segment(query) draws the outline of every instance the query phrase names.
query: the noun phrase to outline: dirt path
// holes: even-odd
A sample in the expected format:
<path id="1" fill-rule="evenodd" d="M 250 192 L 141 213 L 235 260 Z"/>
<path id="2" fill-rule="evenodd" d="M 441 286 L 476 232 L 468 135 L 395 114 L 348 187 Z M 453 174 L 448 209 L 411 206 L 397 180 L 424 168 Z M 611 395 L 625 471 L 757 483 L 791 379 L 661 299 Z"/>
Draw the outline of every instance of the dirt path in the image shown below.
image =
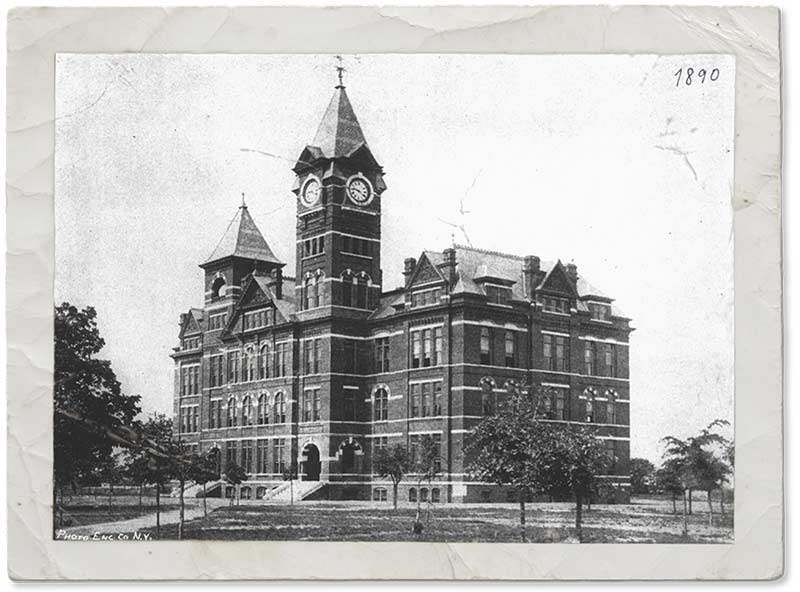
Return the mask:
<path id="1" fill-rule="evenodd" d="M 105 534 L 110 534 L 134 532 L 147 528 L 154 528 L 156 524 L 156 513 L 153 512 L 133 519 L 71 527 L 66 527 L 58 530 L 58 538 L 77 536 L 92 536 L 96 533 Z M 202 500 L 194 501 L 186 503 L 184 518 L 186 521 L 202 517 L 204 512 Z M 179 523 L 181 511 L 177 508 L 161 512 L 160 522 L 162 526 Z M 218 507 L 228 505 L 229 500 L 210 498 L 207 500 L 209 513 Z"/>

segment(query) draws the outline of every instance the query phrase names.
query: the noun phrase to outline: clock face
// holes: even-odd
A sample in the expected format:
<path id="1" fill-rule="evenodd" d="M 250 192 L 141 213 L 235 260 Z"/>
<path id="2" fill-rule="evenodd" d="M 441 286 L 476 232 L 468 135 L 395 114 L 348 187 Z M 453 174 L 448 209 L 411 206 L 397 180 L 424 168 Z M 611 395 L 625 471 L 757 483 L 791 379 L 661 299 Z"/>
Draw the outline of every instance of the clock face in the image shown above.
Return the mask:
<path id="1" fill-rule="evenodd" d="M 369 182 L 365 177 L 357 176 L 350 179 L 347 184 L 347 192 L 350 199 L 358 205 L 366 205 L 372 200 L 372 188 Z"/>
<path id="2" fill-rule="evenodd" d="M 321 192 L 321 184 L 316 178 L 312 177 L 306 181 L 301 194 L 302 201 L 307 206 L 312 206 L 318 202 Z"/>

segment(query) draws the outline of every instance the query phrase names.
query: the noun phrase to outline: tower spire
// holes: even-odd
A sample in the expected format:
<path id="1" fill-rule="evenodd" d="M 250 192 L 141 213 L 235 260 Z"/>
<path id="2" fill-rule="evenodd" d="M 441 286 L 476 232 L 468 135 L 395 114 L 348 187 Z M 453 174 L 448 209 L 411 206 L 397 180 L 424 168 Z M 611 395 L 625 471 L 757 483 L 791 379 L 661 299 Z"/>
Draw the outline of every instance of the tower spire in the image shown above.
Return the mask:
<path id="1" fill-rule="evenodd" d="M 341 89 L 345 89 L 343 82 L 343 75 L 345 71 L 343 64 L 343 59 L 341 55 L 336 55 L 337 64 L 336 69 L 338 77 L 338 84 L 335 88 Z"/>
<path id="2" fill-rule="evenodd" d="M 243 192 L 241 193 L 242 199 L 242 203 L 240 207 L 240 208 L 244 209 L 248 209 L 247 208 L 245 197 L 245 193 Z"/>

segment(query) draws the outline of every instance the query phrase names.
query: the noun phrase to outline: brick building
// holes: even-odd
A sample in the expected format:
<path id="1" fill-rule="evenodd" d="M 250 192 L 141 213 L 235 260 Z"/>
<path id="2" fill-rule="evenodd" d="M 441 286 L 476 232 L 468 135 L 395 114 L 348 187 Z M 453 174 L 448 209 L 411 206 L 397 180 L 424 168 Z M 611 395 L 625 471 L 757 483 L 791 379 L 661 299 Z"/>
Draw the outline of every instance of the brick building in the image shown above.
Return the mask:
<path id="1" fill-rule="evenodd" d="M 338 85 L 312 142 L 303 150 L 295 166 L 297 206 L 295 277 L 284 275 L 285 264 L 275 255 L 243 203 L 209 259 L 200 265 L 205 274 L 205 304 L 180 316 L 180 344 L 171 355 L 175 362 L 175 428 L 185 442 L 216 457 L 221 468 L 231 459 L 244 466 L 251 478 L 242 488 L 242 497 L 271 498 L 284 489 L 283 472 L 296 461 L 300 476 L 296 498 L 391 499 L 391 483 L 372 474 L 371 457 L 377 448 L 402 443 L 413 449 L 420 435 L 431 434 L 441 445 L 441 472 L 433 484 L 418 491 L 410 478 L 401 483 L 401 499 L 431 498 L 435 501 L 509 501 L 514 492 L 470 480 L 464 446 L 469 432 L 514 384 L 549 386 L 546 404 L 551 422 L 591 423 L 615 460 L 609 475 L 603 477 L 608 495 L 625 500 L 629 485 L 629 320 L 616 309 L 611 298 L 587 282 L 574 265 L 457 246 L 405 259 L 403 287 L 385 291 L 381 268 L 381 208 L 384 190 L 383 171 L 367 144 L 343 85 Z"/>

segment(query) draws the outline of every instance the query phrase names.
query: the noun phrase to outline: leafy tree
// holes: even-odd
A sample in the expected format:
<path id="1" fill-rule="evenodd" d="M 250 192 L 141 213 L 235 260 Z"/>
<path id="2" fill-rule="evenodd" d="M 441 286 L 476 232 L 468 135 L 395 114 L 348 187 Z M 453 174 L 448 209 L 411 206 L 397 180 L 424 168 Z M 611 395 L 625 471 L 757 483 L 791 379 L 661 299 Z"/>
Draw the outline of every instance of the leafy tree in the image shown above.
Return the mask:
<path id="1" fill-rule="evenodd" d="M 576 506 L 575 523 L 576 531 L 579 542 L 583 542 L 582 517 L 583 503 L 589 500 L 597 490 L 597 475 L 603 473 L 608 463 L 608 459 L 604 447 L 592 431 L 586 428 L 550 424 L 542 430 L 535 455 L 535 470 L 544 489 L 559 496 L 566 492 L 574 498 Z"/>
<path id="2" fill-rule="evenodd" d="M 440 458 L 440 446 L 431 435 L 425 434 L 420 437 L 413 455 L 413 471 L 417 477 L 417 489 L 419 493 L 422 481 L 427 481 L 429 486 L 428 488 L 430 493 L 433 478 L 438 473 L 437 468 Z M 420 525 L 421 511 L 421 495 L 417 495 L 417 509 L 415 522 Z M 428 497 L 428 522 L 430 519 L 430 494 Z"/>
<path id="3" fill-rule="evenodd" d="M 59 516 L 57 494 L 69 486 L 73 491 L 80 485 L 98 483 L 98 468 L 106 465 L 111 457 L 115 441 L 112 435 L 114 429 L 131 423 L 140 410 L 140 397 L 124 395 L 109 361 L 95 358 L 106 344 L 98 331 L 95 308 L 90 307 L 80 310 L 67 302 L 55 307 L 54 332 L 54 489 L 53 495 L 54 527 Z"/>
<path id="4" fill-rule="evenodd" d="M 140 448 L 128 449 L 122 470 L 125 477 L 128 481 L 138 487 L 138 503 L 140 515 L 143 510 L 143 491 L 149 475 L 148 462 L 148 458 L 144 450 Z"/>
<path id="5" fill-rule="evenodd" d="M 675 460 L 671 460 L 664 463 L 655 473 L 655 486 L 657 491 L 670 494 L 673 506 L 673 513 L 677 513 L 676 500 L 678 495 L 683 495 L 684 491 L 683 484 L 681 478 L 681 468 L 679 463 Z"/>
<path id="6" fill-rule="evenodd" d="M 225 465 L 224 478 L 226 482 L 234 486 L 238 490 L 238 486 L 248 478 L 248 474 L 242 466 L 233 461 L 230 461 Z M 230 499 L 230 504 L 232 507 L 236 496 L 235 493 Z"/>
<path id="7" fill-rule="evenodd" d="M 538 489 L 540 484 L 535 473 L 532 469 L 533 445 L 537 433 L 536 406 L 531 398 L 517 395 L 505 404 L 499 406 L 496 414 L 484 417 L 468 437 L 467 453 L 475 457 L 469 465 L 469 473 L 477 480 L 515 487 L 518 491 L 520 532 L 522 542 L 526 542 L 526 500 L 530 491 Z"/>
<path id="8" fill-rule="evenodd" d="M 654 477 L 655 467 L 651 461 L 641 458 L 634 458 L 630 460 L 631 468 L 631 489 L 633 494 L 647 494 L 651 492 Z"/>
<path id="9" fill-rule="evenodd" d="M 499 406 L 495 414 L 483 418 L 469 436 L 466 452 L 474 458 L 469 464 L 469 473 L 478 480 L 514 487 L 518 492 L 520 529 L 521 541 L 526 542 L 526 501 L 532 491 L 545 491 L 546 484 L 539 470 L 547 467 L 537 461 L 543 451 L 546 436 L 554 429 L 553 424 L 540 422 L 542 415 L 546 414 L 551 391 L 545 387 L 528 391 L 523 387 L 514 386 L 510 389 L 511 397 Z"/>
<path id="10" fill-rule="evenodd" d="M 727 420 L 717 419 L 712 422 L 697 435 L 685 439 L 669 436 L 662 439 L 665 444 L 664 456 L 666 460 L 674 462 L 677 469 L 677 474 L 684 492 L 684 515 L 683 530 L 684 534 L 688 534 L 688 521 L 687 514 L 691 512 L 691 498 L 693 489 L 699 488 L 705 490 L 710 504 L 711 490 L 721 487 L 725 477 L 722 471 L 725 464 L 716 458 L 716 449 L 725 449 L 730 445 L 730 441 L 716 431 L 722 427 L 730 425 Z M 689 505 L 687 506 L 687 491 Z"/>
<path id="11" fill-rule="evenodd" d="M 405 475 L 409 470 L 411 465 L 411 461 L 409 453 L 406 447 L 398 444 L 390 448 L 382 448 L 378 449 L 373 458 L 373 467 L 376 473 L 381 477 L 387 477 L 391 479 L 393 486 L 393 505 L 395 510 L 397 509 L 399 484 Z"/>
<path id="12" fill-rule="evenodd" d="M 160 536 L 161 491 L 171 477 L 172 463 L 170 456 L 173 431 L 173 424 L 172 419 L 167 417 L 163 414 L 154 413 L 140 426 L 141 440 L 137 450 L 147 458 L 145 482 L 155 485 L 156 501 L 156 536 Z"/>
<path id="13" fill-rule="evenodd" d="M 193 455 L 188 474 L 188 478 L 195 483 L 202 486 L 203 490 L 203 500 L 204 518 L 207 517 L 207 483 L 215 481 L 219 478 L 216 471 L 216 464 L 209 454 L 204 455 Z"/>

